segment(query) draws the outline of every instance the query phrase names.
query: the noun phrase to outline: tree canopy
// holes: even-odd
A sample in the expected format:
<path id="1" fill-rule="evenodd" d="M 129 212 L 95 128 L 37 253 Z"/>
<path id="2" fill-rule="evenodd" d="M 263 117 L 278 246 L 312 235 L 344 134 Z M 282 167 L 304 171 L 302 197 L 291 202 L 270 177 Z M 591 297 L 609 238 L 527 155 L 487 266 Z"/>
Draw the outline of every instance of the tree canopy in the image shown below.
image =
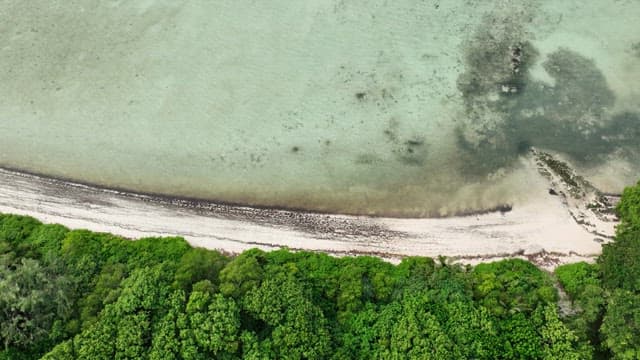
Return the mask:
<path id="1" fill-rule="evenodd" d="M 28 217 L 0 214 L 0 319 L 1 359 L 406 359 L 640 359 L 640 262 L 636 262 L 640 253 L 640 185 L 626 190 L 618 211 L 622 221 L 615 241 L 605 246 L 596 264 L 579 263 L 561 266 L 552 275 L 523 260 L 513 259 L 471 266 L 452 264 L 445 259 L 407 257 L 396 266 L 374 257 L 332 257 L 321 253 L 250 250 L 236 256 L 227 256 L 215 251 L 190 247 L 183 238 L 149 238 L 132 241 L 108 234 L 79 230 L 71 231 L 59 225 L 46 225 Z M 563 297 L 568 297 L 568 305 L 558 306 Z"/>

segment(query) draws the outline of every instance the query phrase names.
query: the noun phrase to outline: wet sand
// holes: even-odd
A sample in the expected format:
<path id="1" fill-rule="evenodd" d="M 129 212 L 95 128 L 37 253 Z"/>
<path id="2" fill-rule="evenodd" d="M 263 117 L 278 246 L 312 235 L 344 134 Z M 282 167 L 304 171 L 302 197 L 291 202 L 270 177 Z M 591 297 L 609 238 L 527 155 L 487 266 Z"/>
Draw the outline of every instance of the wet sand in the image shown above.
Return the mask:
<path id="1" fill-rule="evenodd" d="M 510 257 L 526 258 L 545 268 L 552 268 L 561 263 L 591 260 L 600 253 L 602 243 L 607 242 L 613 234 L 614 222 L 581 221 L 581 225 L 575 220 L 587 203 L 569 202 L 563 197 L 549 194 L 549 187 L 562 185 L 535 172 L 533 157 L 522 160 L 531 164 L 531 176 L 536 178 L 531 189 L 531 199 L 521 204 L 515 204 L 511 210 L 456 217 L 409 219 L 321 214 L 296 211 L 254 208 L 156 197 L 115 191 L 7 170 L 0 170 L 0 212 L 28 215 L 47 223 L 59 223 L 73 229 L 84 228 L 94 231 L 114 233 L 131 239 L 152 236 L 182 236 L 194 246 L 236 253 L 250 248 L 273 249 L 283 248 L 324 252 L 336 255 L 372 255 L 395 261 L 407 256 L 446 256 L 465 263 L 474 263 Z"/>

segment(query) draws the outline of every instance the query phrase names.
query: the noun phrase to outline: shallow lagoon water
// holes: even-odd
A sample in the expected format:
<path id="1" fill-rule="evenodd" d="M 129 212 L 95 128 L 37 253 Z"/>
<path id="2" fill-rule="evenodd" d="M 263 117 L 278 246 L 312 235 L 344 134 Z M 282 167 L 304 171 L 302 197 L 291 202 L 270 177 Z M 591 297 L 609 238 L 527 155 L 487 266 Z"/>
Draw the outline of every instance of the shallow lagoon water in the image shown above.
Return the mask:
<path id="1" fill-rule="evenodd" d="M 527 200 L 527 183 L 531 174 L 519 160 L 529 146 L 541 147 L 568 160 L 600 188 L 615 192 L 640 177 L 640 30 L 640 3 L 634 0 L 585 2 L 575 1 L 359 1 L 317 0 L 312 2 L 196 1 L 25 1 L 8 0 L 0 11 L 0 165 L 119 188 L 253 205 L 300 208 L 319 211 L 402 216 L 436 216 Z"/>

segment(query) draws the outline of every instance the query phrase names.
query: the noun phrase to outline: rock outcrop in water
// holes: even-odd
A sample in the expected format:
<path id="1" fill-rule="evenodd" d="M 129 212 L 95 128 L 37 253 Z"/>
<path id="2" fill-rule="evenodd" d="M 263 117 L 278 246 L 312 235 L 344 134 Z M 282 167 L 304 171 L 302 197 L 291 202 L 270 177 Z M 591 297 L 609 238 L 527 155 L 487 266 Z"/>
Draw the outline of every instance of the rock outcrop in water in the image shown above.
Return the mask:
<path id="1" fill-rule="evenodd" d="M 618 220 L 614 209 L 620 196 L 604 194 L 583 177 L 578 174 L 570 165 L 548 153 L 533 148 L 531 152 L 540 174 L 548 180 L 550 185 L 549 195 L 560 196 L 574 220 L 588 231 L 598 237 L 594 239 L 598 242 L 603 242 L 614 237 L 615 233 L 615 226 Z"/>

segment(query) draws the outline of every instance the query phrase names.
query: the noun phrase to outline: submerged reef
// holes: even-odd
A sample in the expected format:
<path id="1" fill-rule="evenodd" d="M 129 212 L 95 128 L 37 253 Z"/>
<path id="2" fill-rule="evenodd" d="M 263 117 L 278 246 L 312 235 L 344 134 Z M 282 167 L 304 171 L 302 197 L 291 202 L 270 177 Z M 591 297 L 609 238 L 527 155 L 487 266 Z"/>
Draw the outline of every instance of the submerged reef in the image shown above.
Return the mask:
<path id="1" fill-rule="evenodd" d="M 542 60 L 539 51 L 532 45 L 531 36 L 519 15 L 499 13 L 487 15 L 475 34 L 464 44 L 465 71 L 458 78 L 457 86 L 463 97 L 464 111 L 457 129 L 459 147 L 462 151 L 464 171 L 472 175 L 482 176 L 509 165 L 532 146 L 564 153 L 579 164 L 594 165 L 603 160 L 606 155 L 617 152 L 627 156 L 638 153 L 640 146 L 636 139 L 640 132 L 640 114 L 635 112 L 611 113 L 616 97 L 608 85 L 604 74 L 589 57 L 567 48 L 559 48 Z M 551 84 L 534 78 L 531 74 L 531 69 L 538 61 L 542 61 L 542 67 L 553 80 Z"/>

